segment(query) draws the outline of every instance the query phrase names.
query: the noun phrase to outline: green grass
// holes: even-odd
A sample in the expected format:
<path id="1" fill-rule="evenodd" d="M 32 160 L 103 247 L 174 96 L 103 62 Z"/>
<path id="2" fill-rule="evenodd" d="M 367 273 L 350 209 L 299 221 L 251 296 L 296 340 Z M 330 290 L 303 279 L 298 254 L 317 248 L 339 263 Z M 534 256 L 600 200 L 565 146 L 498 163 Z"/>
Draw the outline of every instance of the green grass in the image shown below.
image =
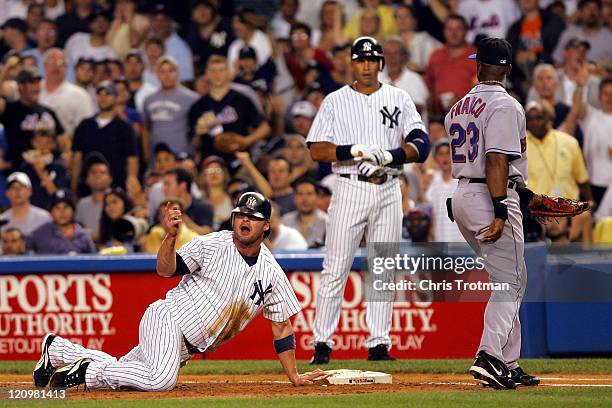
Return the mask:
<path id="1" fill-rule="evenodd" d="M 411 406 L 428 407 L 450 406 L 455 407 L 473 407 L 477 405 L 487 406 L 522 407 L 537 406 L 538 408 L 571 406 L 608 407 L 612 405 L 612 392 L 604 389 L 554 389 L 542 388 L 513 391 L 456 392 L 421 392 L 405 394 L 372 394 L 333 396 L 272 398 L 254 398 L 246 400 L 241 398 L 229 399 L 154 400 L 112 400 L 55 402 L 43 401 L 26 404 L 30 406 L 50 407 L 55 406 L 86 407 L 144 407 L 148 408 L 165 407 L 179 407 L 183 408 L 207 406 L 222 407 L 243 407 L 248 403 L 249 408 L 265 407 L 273 405 L 279 407 L 322 407 L 329 408 L 350 406 L 352 408 L 380 406 L 395 407 Z M 24 403 L 10 402 L 4 407 L 24 407 Z"/>
<path id="2" fill-rule="evenodd" d="M 397 373 L 465 373 L 474 360 L 468 359 L 419 359 L 417 360 L 400 360 L 393 362 L 370 362 L 363 360 L 335 360 L 322 369 L 359 369 Z M 182 369 L 180 373 L 193 375 L 212 374 L 268 374 L 283 373 L 279 362 L 275 360 L 194 360 Z M 522 359 L 521 364 L 526 371 L 542 374 L 555 373 L 578 374 L 612 374 L 612 359 L 596 358 L 586 358 L 582 359 Z M 31 374 L 35 361 L 0 361 L 0 374 Z M 313 368 L 305 361 L 298 361 L 298 367 L 300 371 L 307 371 Z"/>
<path id="3" fill-rule="evenodd" d="M 200 406 L 229 407 L 243 407 L 248 404 L 249 408 L 254 408 L 274 405 L 278 407 L 322 407 L 329 408 L 349 406 L 353 408 L 378 406 L 401 407 L 407 406 L 430 407 L 448 406 L 457 407 L 472 407 L 478 405 L 513 407 L 562 407 L 569 406 L 612 407 L 612 388 L 557 388 L 541 386 L 536 388 L 525 388 L 514 391 L 492 391 L 474 387 L 474 391 L 447 391 L 381 394 L 358 394 L 358 387 L 353 395 L 332 396 L 247 398 L 231 398 L 179 399 L 166 399 L 128 400 L 48 401 L 0 401 L 1 407 L 64 407 L 143 407 L 147 408 L 166 407 L 177 407 L 184 408 Z M 405 360 L 378 363 L 359 360 L 332 361 L 325 369 L 343 368 L 364 369 L 397 373 L 465 373 L 472 361 L 468 359 L 442 360 Z M 526 370 L 538 374 L 607 374 L 612 376 L 611 359 L 586 359 L 524 359 L 520 362 Z M 278 361 L 199 361 L 193 361 L 181 370 L 185 374 L 274 374 L 283 372 Z M 0 374 L 30 374 L 35 362 L 29 361 L 0 361 Z M 301 360 L 299 366 L 300 371 L 310 370 L 312 366 Z"/>

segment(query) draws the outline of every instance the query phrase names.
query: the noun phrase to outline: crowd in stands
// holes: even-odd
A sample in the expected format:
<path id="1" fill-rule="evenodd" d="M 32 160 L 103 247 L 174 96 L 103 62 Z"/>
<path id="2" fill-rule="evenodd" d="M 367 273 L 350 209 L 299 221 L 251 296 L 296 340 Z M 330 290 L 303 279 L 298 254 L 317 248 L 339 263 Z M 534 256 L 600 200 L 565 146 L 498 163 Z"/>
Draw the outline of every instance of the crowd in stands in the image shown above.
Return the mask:
<path id="1" fill-rule="evenodd" d="M 408 91 L 426 124 L 433 147 L 427 163 L 406 165 L 400 180 L 403 202 L 403 239 L 415 242 L 462 242 L 458 229 L 446 216 L 445 201 L 457 184 L 451 173 L 452 146 L 444 129 L 444 114 L 477 83 L 475 62 L 468 58 L 482 37 L 505 37 L 513 47 L 513 69 L 506 88 L 525 108 L 528 133 L 528 185 L 538 193 L 579 198 L 592 202 L 593 210 L 573 219 L 550 222 L 526 219 L 525 232 L 527 241 L 570 242 L 612 242 L 612 147 L 612 0 L 113 0 L 0 0 L 0 228 L 3 254 L 56 254 L 134 252 L 157 252 L 166 231 L 159 220 L 168 202 L 178 204 L 185 214 L 177 245 L 181 245 L 195 236 L 230 227 L 230 213 L 242 192 L 260 191 L 274 202 L 268 245 L 274 249 L 300 249 L 324 247 L 328 206 L 333 205 L 334 176 L 328 163 L 312 162 L 305 140 L 324 96 L 352 82 L 350 43 L 362 35 L 374 36 L 383 46 L 386 64 L 378 79 Z M 240 134 L 231 153 L 219 148 L 214 137 L 227 132 Z"/>

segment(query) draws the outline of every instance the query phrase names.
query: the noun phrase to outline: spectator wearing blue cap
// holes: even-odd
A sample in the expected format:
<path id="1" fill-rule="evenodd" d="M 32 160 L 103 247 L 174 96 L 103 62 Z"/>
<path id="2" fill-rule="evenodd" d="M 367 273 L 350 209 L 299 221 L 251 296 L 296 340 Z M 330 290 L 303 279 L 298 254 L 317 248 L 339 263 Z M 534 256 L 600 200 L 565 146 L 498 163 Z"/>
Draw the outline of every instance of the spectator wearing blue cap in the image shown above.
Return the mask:
<path id="1" fill-rule="evenodd" d="M 273 81 L 277 73 L 276 67 L 273 61 L 269 59 L 262 65 L 258 64 L 255 50 L 251 46 L 246 46 L 240 49 L 236 75 L 234 82 L 240 83 L 251 86 L 253 89 L 262 91 L 267 95 L 271 90 Z"/>
<path id="2" fill-rule="evenodd" d="M 87 232 L 78 224 L 74 222 L 74 206 L 68 193 L 64 190 L 58 190 L 54 195 L 50 203 L 49 208 L 52 220 L 44 224 L 35 230 L 27 240 L 27 247 L 34 252 L 38 254 L 64 254 L 95 253 L 97 248 Z"/>
<path id="3" fill-rule="evenodd" d="M 115 111 L 116 107 L 117 91 L 113 83 L 109 81 L 102 81 L 96 89 L 99 113 L 82 121 L 75 130 L 72 148 L 73 152 L 71 175 L 71 186 L 73 193 L 83 196 L 87 193 L 84 187 L 85 170 L 82 165 L 84 157 L 93 152 L 99 152 L 108 161 L 113 179 L 113 186 L 126 188 L 131 191 L 139 188 L 138 176 L 139 162 L 136 137 L 130 124 L 119 117 Z"/>

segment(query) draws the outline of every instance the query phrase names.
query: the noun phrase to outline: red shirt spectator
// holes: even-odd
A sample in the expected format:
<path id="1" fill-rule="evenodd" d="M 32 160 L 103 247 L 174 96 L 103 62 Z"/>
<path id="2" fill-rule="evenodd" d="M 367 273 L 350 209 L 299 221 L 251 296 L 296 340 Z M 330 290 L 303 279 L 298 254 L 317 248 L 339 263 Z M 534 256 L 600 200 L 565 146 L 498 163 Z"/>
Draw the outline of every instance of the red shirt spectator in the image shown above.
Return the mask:
<path id="1" fill-rule="evenodd" d="M 310 47 L 310 39 L 311 33 L 310 29 L 306 24 L 298 23 L 291 28 L 291 36 L 292 52 L 286 54 L 285 56 L 287 67 L 293 78 L 297 87 L 300 91 L 304 90 L 309 82 L 313 82 L 314 78 L 307 78 L 306 73 L 311 68 L 316 68 L 331 71 L 333 67 L 331 60 L 327 57 L 326 53 L 319 49 Z"/>
<path id="2" fill-rule="evenodd" d="M 476 75 L 476 65 L 473 60 L 468 59 L 469 55 L 477 51 L 474 47 L 466 43 L 467 25 L 463 17 L 456 15 L 450 15 L 445 22 L 444 35 L 446 39 L 446 45 L 432 52 L 424 77 L 431 94 L 430 111 L 435 114 L 445 114 L 447 110 L 473 87 Z"/>

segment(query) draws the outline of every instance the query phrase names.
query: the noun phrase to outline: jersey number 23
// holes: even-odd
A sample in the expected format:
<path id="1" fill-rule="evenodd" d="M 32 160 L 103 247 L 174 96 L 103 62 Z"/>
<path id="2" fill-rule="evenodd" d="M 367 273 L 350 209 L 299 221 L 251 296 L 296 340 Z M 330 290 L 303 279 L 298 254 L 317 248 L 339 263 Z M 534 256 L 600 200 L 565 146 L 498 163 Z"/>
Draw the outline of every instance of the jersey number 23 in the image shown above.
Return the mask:
<path id="1" fill-rule="evenodd" d="M 451 149 L 452 161 L 455 163 L 466 163 L 466 152 L 469 162 L 473 162 L 478 156 L 479 129 L 474 122 L 469 122 L 465 129 L 460 123 L 454 123 L 450 126 L 449 133 L 452 139 L 451 142 Z M 462 146 L 466 145 L 466 139 L 468 143 L 465 148 Z"/>

